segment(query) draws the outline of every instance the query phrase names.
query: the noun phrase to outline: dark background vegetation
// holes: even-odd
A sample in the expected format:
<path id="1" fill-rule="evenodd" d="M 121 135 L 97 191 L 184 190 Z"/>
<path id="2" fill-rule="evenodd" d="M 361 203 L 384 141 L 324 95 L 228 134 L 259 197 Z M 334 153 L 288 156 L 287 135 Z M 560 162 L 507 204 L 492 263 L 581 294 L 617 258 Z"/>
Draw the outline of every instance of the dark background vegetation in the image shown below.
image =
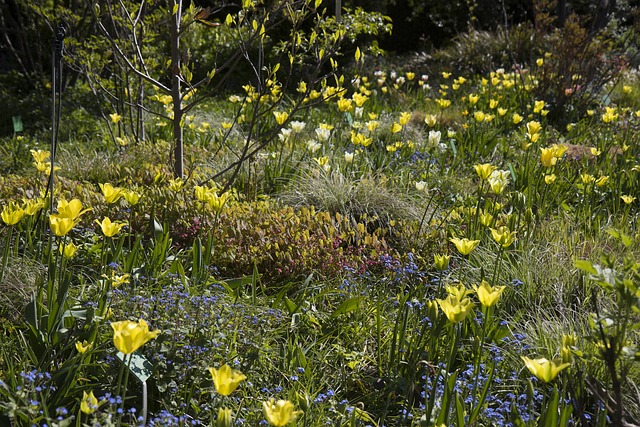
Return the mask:
<path id="1" fill-rule="evenodd" d="M 527 64 L 549 40 L 544 37 L 575 22 L 585 33 L 576 35 L 575 45 L 585 44 L 583 38 L 599 36 L 608 25 L 608 36 L 620 34 L 633 25 L 636 18 L 633 11 L 640 4 L 640 0 L 540 0 L 534 1 L 500 0 L 342 0 L 342 8 L 376 11 L 389 16 L 393 22 L 393 34 L 380 37 L 379 44 L 387 53 L 415 59 L 412 65 L 417 72 L 435 72 L 440 67 L 454 69 L 461 72 L 479 72 L 491 67 L 508 66 L 515 62 Z M 13 131 L 11 117 L 18 114 L 23 116 L 26 127 L 32 129 L 45 126 L 48 116 L 48 84 L 51 66 L 51 45 L 57 24 L 64 21 L 67 25 L 69 35 L 76 42 L 65 59 L 66 64 L 62 85 L 65 88 L 83 83 L 85 70 L 74 65 L 76 51 L 100 34 L 92 12 L 93 3 L 77 0 L 60 0 L 50 1 L 4 0 L 0 5 L 0 97 L 3 101 L 0 105 L 0 135 L 10 135 Z M 211 7 L 214 12 L 211 19 L 224 15 L 239 2 L 220 0 L 201 0 L 198 5 Z M 336 9 L 334 0 L 326 0 L 323 5 L 332 12 Z M 85 97 L 69 101 L 83 104 L 82 108 L 91 108 Z M 555 46 L 567 52 L 556 52 L 563 56 L 576 54 L 568 47 Z M 637 50 L 633 40 L 625 49 Z M 193 48 L 192 56 L 198 55 L 197 48 Z M 543 94 L 551 103 L 551 98 Z"/>

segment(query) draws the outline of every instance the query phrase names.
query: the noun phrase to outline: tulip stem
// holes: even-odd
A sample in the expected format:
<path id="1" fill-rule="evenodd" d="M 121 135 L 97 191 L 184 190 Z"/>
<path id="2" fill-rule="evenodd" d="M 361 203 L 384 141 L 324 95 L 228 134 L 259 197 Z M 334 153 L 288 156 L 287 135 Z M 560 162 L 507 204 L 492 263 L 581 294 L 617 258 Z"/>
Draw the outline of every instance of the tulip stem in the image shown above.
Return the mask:
<path id="1" fill-rule="evenodd" d="M 494 286 L 496 283 L 497 276 L 499 273 L 499 267 L 500 267 L 504 249 L 502 245 L 500 245 L 500 247 L 496 261 L 494 266 L 494 270 L 492 276 L 492 280 L 491 282 Z"/>
<path id="2" fill-rule="evenodd" d="M 2 283 L 4 273 L 8 264 L 8 257 L 11 246 L 11 242 L 12 236 L 13 226 L 9 226 L 8 229 L 8 233 L 6 243 L 4 249 L 2 264 L 2 268 L 0 270 L 0 283 Z"/>
<path id="3" fill-rule="evenodd" d="M 125 355 L 125 359 L 123 362 L 123 368 L 125 365 L 125 361 L 126 359 L 126 371 L 124 374 L 124 384 L 121 397 L 122 401 L 121 405 L 122 411 L 119 415 L 118 419 L 119 418 L 120 418 L 124 412 L 125 406 L 125 401 L 127 392 L 128 382 L 130 371 L 130 367 L 132 360 L 132 354 L 127 354 L 129 355 Z"/>

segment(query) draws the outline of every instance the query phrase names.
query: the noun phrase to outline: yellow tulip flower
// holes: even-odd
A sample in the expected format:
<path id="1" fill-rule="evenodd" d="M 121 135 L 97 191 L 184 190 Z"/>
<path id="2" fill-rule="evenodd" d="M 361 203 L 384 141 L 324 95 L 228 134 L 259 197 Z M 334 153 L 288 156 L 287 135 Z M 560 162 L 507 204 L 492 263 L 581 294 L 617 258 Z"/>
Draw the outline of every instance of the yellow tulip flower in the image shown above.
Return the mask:
<path id="1" fill-rule="evenodd" d="M 440 307 L 450 322 L 455 323 L 463 321 L 472 310 L 475 304 L 468 298 L 459 299 L 457 296 L 450 295 L 445 299 L 436 299 Z"/>
<path id="2" fill-rule="evenodd" d="M 111 119 L 112 123 L 116 124 L 122 120 L 122 116 L 120 115 L 116 112 L 116 113 L 109 114 L 109 115 Z"/>
<path id="3" fill-rule="evenodd" d="M 57 216 L 61 218 L 68 218 L 74 220 L 76 220 L 78 217 L 91 209 L 82 210 L 82 203 L 77 199 L 72 199 L 71 201 L 67 201 L 61 198 L 58 203 L 58 212 Z"/>
<path id="4" fill-rule="evenodd" d="M 449 255 L 441 254 L 434 254 L 434 262 L 437 270 L 442 271 L 446 270 L 448 268 L 450 260 L 450 256 Z"/>
<path id="5" fill-rule="evenodd" d="M 48 159 L 50 155 L 50 151 L 46 150 L 42 150 L 38 149 L 38 150 L 31 149 L 30 152 L 35 162 L 43 163 Z"/>
<path id="6" fill-rule="evenodd" d="M 407 124 L 411 118 L 411 116 L 412 116 L 410 112 L 402 112 L 399 119 L 399 124 L 403 126 Z"/>
<path id="7" fill-rule="evenodd" d="M 69 243 L 63 246 L 60 246 L 60 252 L 65 258 L 69 259 L 73 257 L 77 251 L 77 247 L 73 242 L 69 242 Z"/>
<path id="8" fill-rule="evenodd" d="M 468 295 L 472 293 L 472 291 L 466 288 L 463 283 L 459 282 L 451 285 L 446 285 L 445 288 L 448 295 L 453 297 L 459 300 L 465 299 Z"/>
<path id="9" fill-rule="evenodd" d="M 229 427 L 233 426 L 233 413 L 231 409 L 221 407 L 218 409 L 218 413 L 216 421 L 216 427 Z"/>
<path id="10" fill-rule="evenodd" d="M 114 336 L 113 338 L 115 347 L 124 354 L 130 354 L 152 339 L 154 339 L 160 332 L 159 330 L 149 331 L 149 327 L 145 320 L 140 319 L 139 322 L 125 321 L 112 322 L 111 325 L 114 331 Z"/>
<path id="11" fill-rule="evenodd" d="M 513 124 L 517 124 L 521 122 L 523 120 L 523 116 L 519 115 L 518 113 L 514 113 L 512 116 L 512 120 Z"/>
<path id="12" fill-rule="evenodd" d="M 85 339 L 83 342 L 77 341 L 75 344 L 75 346 L 78 352 L 82 354 L 83 354 L 92 347 L 92 344 L 88 343 Z"/>
<path id="13" fill-rule="evenodd" d="M 540 133 L 542 129 L 542 125 L 539 122 L 535 121 L 531 121 L 526 124 L 527 132 L 527 134 L 532 135 Z"/>
<path id="14" fill-rule="evenodd" d="M 488 163 L 484 163 L 486 164 L 477 164 L 473 166 L 475 170 L 478 175 L 483 181 L 488 179 L 496 168 L 496 167 Z"/>
<path id="15" fill-rule="evenodd" d="M 530 359 L 522 355 L 521 357 L 529 371 L 540 380 L 544 382 L 549 382 L 557 376 L 559 372 L 571 365 L 568 363 L 564 363 L 558 364 L 554 361 L 550 361 L 546 358 L 534 359 Z"/>
<path id="16" fill-rule="evenodd" d="M 81 411 L 86 414 L 90 414 L 96 411 L 99 403 L 97 399 L 94 395 L 93 391 L 90 391 L 87 395 L 86 391 L 83 391 L 83 395 L 80 407 Z"/>
<path id="17" fill-rule="evenodd" d="M 352 99 L 355 103 L 357 107 L 362 107 L 364 104 L 369 98 L 369 97 L 363 94 L 357 92 L 352 95 Z"/>
<path id="18" fill-rule="evenodd" d="M 12 204 L 12 205 L 5 206 L 1 214 L 0 214 L 2 221 L 6 224 L 10 226 L 16 225 L 24 216 L 25 212 L 23 209 L 16 206 Z"/>
<path id="19" fill-rule="evenodd" d="M 459 252 L 463 255 L 469 255 L 479 244 L 481 240 L 470 240 L 466 238 L 461 239 L 455 238 L 448 239 L 454 244 Z"/>
<path id="20" fill-rule="evenodd" d="M 181 191 L 184 186 L 184 181 L 180 178 L 177 178 L 169 180 L 168 185 L 169 189 L 174 192 L 176 193 L 180 191 Z"/>
<path id="21" fill-rule="evenodd" d="M 279 125 L 281 125 L 285 123 L 289 116 L 287 112 L 282 112 L 274 111 L 273 115 L 274 114 L 276 122 Z"/>
<path id="22" fill-rule="evenodd" d="M 40 199 L 34 200 L 31 199 L 27 200 L 23 199 L 24 201 L 24 205 L 23 209 L 24 209 L 26 215 L 31 216 L 32 216 L 39 212 L 45 206 L 44 201 Z"/>
<path id="23" fill-rule="evenodd" d="M 482 305 L 486 307 L 490 307 L 496 304 L 506 286 L 500 286 L 492 287 L 487 281 L 483 280 L 480 286 L 476 286 L 475 289 L 479 300 Z"/>
<path id="24" fill-rule="evenodd" d="M 118 201 L 122 197 L 123 193 L 123 189 L 118 187 L 114 187 L 109 183 L 103 183 L 105 184 L 100 183 L 99 185 L 102 191 L 103 196 L 108 204 L 112 204 Z"/>
<path id="25" fill-rule="evenodd" d="M 265 416 L 270 425 L 277 427 L 283 427 L 290 423 L 295 421 L 297 417 L 303 413 L 302 411 L 295 411 L 293 403 L 287 400 L 278 400 L 277 402 L 272 398 L 268 401 L 263 402 L 263 408 Z"/>
<path id="26" fill-rule="evenodd" d="M 621 198 L 625 204 L 629 205 L 635 201 L 636 199 L 636 197 L 628 195 L 622 195 Z"/>
<path id="27" fill-rule="evenodd" d="M 122 228 L 128 224 L 124 223 L 111 222 L 110 218 L 104 217 L 101 223 L 97 220 L 93 221 L 100 226 L 103 233 L 106 237 L 112 237 L 119 233 Z"/>
<path id="28" fill-rule="evenodd" d="M 424 120 L 426 124 L 430 127 L 434 127 L 436 125 L 437 121 L 437 116 L 435 115 L 426 115 Z"/>
<path id="29" fill-rule="evenodd" d="M 337 104 L 339 111 L 343 112 L 347 112 L 352 110 L 353 108 L 353 103 L 351 99 L 343 98 L 342 98 L 337 101 Z"/>
<path id="30" fill-rule="evenodd" d="M 141 194 L 136 192 L 132 190 L 127 190 L 123 189 L 122 192 L 122 197 L 126 200 L 129 205 L 133 206 L 138 204 L 141 197 Z"/>
<path id="31" fill-rule="evenodd" d="M 49 217 L 51 231 L 52 231 L 54 235 L 62 237 L 67 235 L 70 230 L 74 227 L 76 223 L 74 219 L 69 218 L 65 217 L 61 217 L 54 214 Z"/>
<path id="32" fill-rule="evenodd" d="M 232 369 L 229 365 L 225 364 L 219 370 L 211 367 L 207 368 L 211 374 L 217 393 L 224 396 L 228 396 L 235 391 L 239 384 L 247 378 L 244 374 L 237 370 Z"/>
<path id="33" fill-rule="evenodd" d="M 555 165 L 557 161 L 557 157 L 555 155 L 555 150 L 552 148 L 540 148 L 541 152 L 541 163 L 543 167 L 551 167 Z"/>
<path id="34" fill-rule="evenodd" d="M 491 229 L 492 238 L 499 244 L 504 248 L 506 248 L 512 244 L 515 240 L 516 232 L 511 232 L 506 226 L 502 226 L 497 229 Z"/>

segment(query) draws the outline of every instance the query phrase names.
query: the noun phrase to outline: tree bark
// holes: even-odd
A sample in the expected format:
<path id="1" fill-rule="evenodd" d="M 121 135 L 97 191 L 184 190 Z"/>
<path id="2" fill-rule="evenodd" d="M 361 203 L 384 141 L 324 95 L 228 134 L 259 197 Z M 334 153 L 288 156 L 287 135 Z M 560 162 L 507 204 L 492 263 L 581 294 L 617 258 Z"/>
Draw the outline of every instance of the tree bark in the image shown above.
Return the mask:
<path id="1" fill-rule="evenodd" d="M 181 59 L 179 41 L 180 43 L 180 25 L 182 9 L 182 0 L 175 0 L 170 3 L 177 6 L 177 11 L 173 16 L 173 21 L 171 27 L 170 39 L 172 67 L 172 77 L 171 94 L 173 102 L 173 115 L 174 163 L 174 174 L 176 178 L 182 178 L 184 174 L 183 165 L 183 139 L 182 118 L 183 112 L 182 108 L 181 87 Z"/>

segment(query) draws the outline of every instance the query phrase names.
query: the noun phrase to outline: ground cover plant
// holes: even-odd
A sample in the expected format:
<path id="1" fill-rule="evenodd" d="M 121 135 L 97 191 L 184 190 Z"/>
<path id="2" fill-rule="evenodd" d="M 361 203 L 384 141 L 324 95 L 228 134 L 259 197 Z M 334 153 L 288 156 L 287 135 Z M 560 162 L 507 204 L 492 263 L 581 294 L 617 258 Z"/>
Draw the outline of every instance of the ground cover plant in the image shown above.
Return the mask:
<path id="1" fill-rule="evenodd" d="M 322 1 L 300 3 L 282 13 L 293 21 L 297 10 L 320 14 L 317 27 L 294 27 L 293 33 L 308 31 L 290 46 L 315 45 L 316 51 L 291 55 L 290 70 L 267 64 L 247 81 L 198 101 L 175 123 L 176 99 L 124 72 L 115 85 L 122 94 L 130 77 L 145 96 L 144 109 L 117 97 L 99 105 L 114 108 L 88 123 L 63 123 L 60 131 L 90 129 L 91 141 L 79 136 L 59 144 L 53 155 L 47 141 L 29 133 L 3 138 L 0 183 L 0 425 L 18 426 L 336 425 L 341 426 L 634 426 L 640 417 L 638 326 L 640 306 L 640 234 L 638 227 L 640 148 L 639 78 L 629 52 L 594 44 L 583 50 L 588 60 L 621 64 L 617 69 L 606 68 L 593 85 L 561 56 L 569 41 L 554 32 L 531 47 L 531 60 L 513 67 L 421 69 L 414 61 L 376 61 L 349 34 L 372 35 L 387 22 L 358 10 L 344 15 L 341 22 L 319 12 Z M 209 25 L 225 43 L 229 34 L 269 36 L 249 20 L 254 2 L 242 2 L 244 7 Z M 176 174 L 173 140 L 177 131 L 184 132 L 184 174 Z M 321 64 L 319 75 L 295 74 L 293 65 L 312 56 Z M 334 49 L 321 54 L 318 37 Z M 206 20 L 199 9 L 184 14 Z M 87 110 L 73 113 L 88 121 Z M 558 82 L 566 82 L 559 101 Z"/>

